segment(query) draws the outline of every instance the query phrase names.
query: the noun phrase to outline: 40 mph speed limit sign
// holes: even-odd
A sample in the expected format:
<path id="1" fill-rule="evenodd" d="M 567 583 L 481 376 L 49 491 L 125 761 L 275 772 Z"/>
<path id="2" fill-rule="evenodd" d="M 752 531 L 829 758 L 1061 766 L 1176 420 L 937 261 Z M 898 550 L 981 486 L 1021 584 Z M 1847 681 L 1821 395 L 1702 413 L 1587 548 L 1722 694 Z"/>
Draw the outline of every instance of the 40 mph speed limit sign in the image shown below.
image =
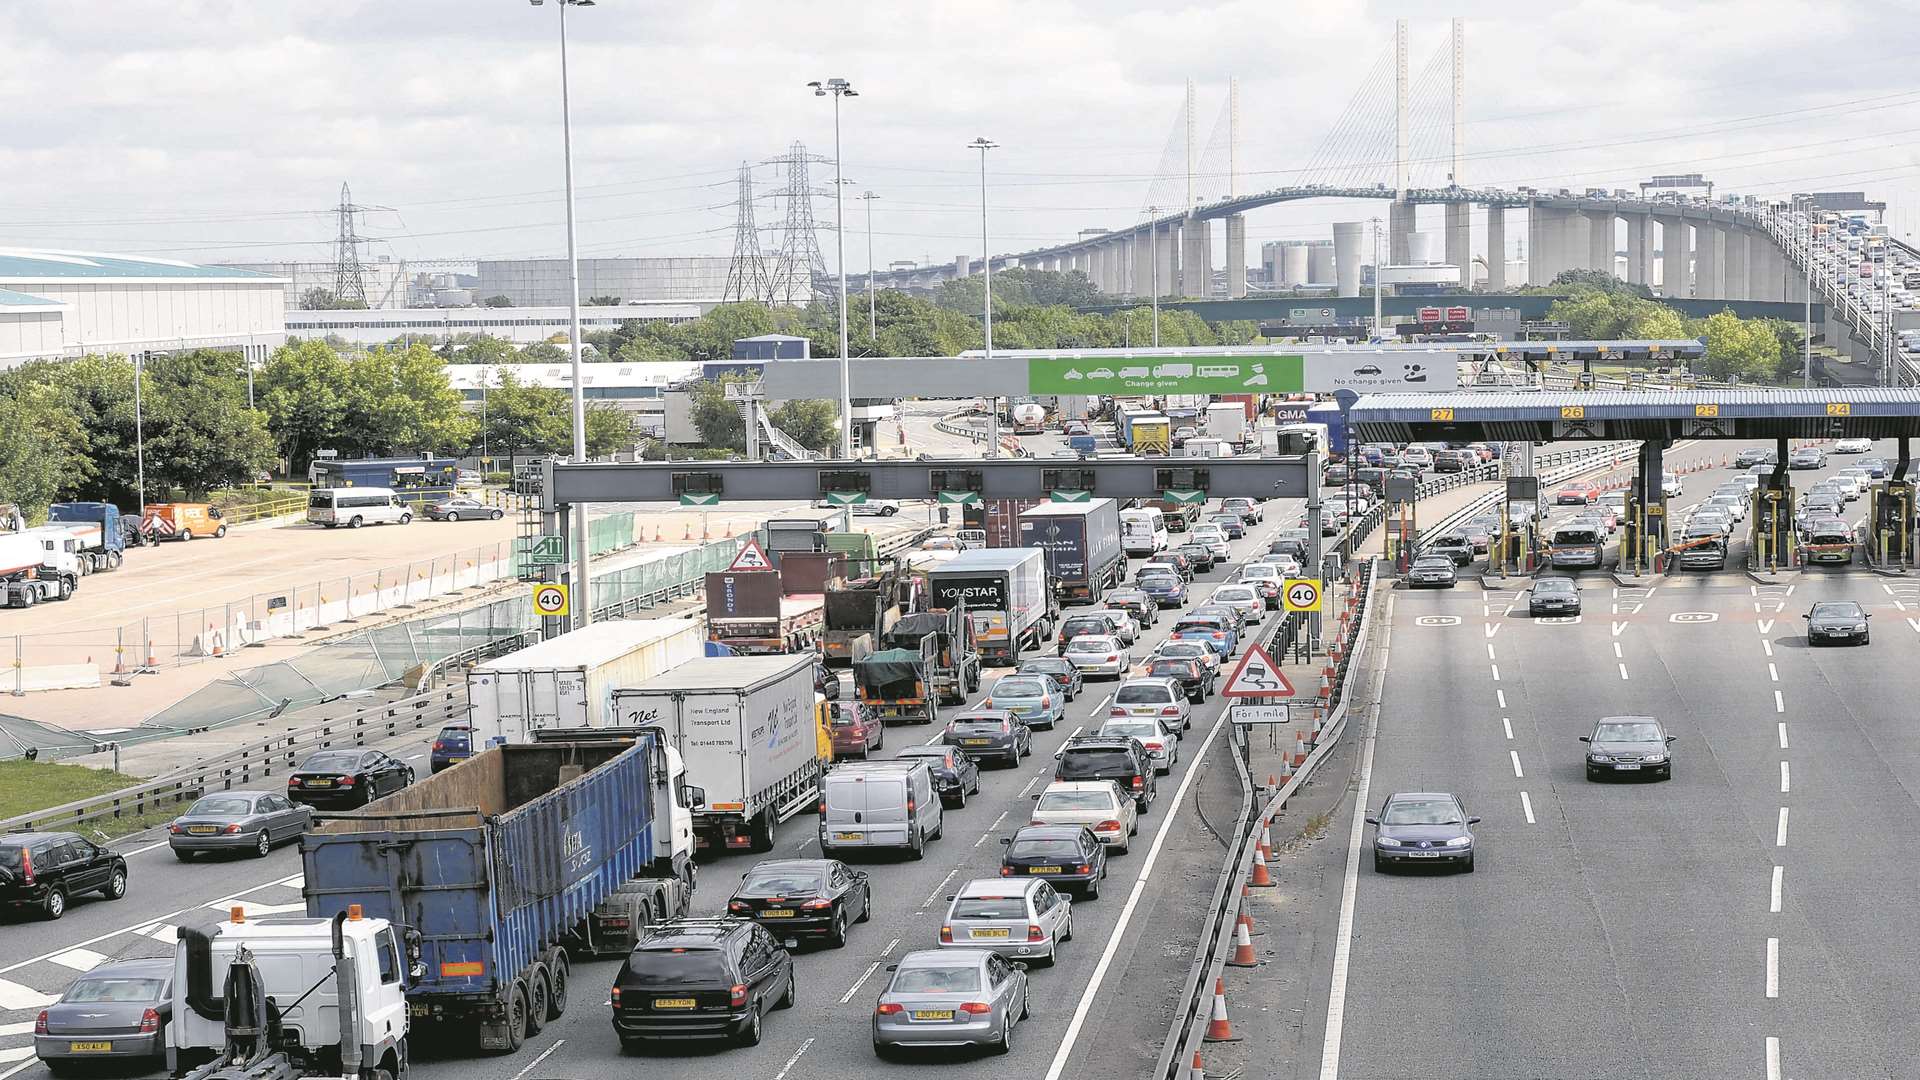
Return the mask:
<path id="1" fill-rule="evenodd" d="M 1313 579 L 1286 579 L 1284 585 L 1284 610 L 1291 612 L 1318 612 L 1323 610 L 1323 595 L 1320 582 Z"/>
<path id="2" fill-rule="evenodd" d="M 534 614 L 539 617 L 564 617 L 570 615 L 570 600 L 569 585 L 561 583 L 535 583 L 532 588 L 532 595 Z"/>

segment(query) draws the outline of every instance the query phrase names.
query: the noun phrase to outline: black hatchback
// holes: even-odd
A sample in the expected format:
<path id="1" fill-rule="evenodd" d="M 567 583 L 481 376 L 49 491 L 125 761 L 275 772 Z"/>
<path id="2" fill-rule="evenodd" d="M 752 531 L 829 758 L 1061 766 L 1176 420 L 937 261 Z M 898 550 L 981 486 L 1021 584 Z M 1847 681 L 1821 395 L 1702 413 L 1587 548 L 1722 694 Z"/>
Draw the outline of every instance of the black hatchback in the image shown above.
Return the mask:
<path id="1" fill-rule="evenodd" d="M 792 1006 L 796 998 L 794 964 L 790 954 L 768 930 L 754 922 L 733 918 L 673 920 L 659 925 L 631 952 L 617 974 L 610 995 L 613 1027 L 624 1051 L 631 1052 L 653 1040 L 728 1039 L 751 1047 L 762 1041 L 764 1014 Z"/>
<path id="2" fill-rule="evenodd" d="M 1074 886 L 1083 900 L 1097 899 L 1101 883 L 1107 873 L 1107 847 L 1084 825 L 1027 825 L 1000 842 L 1005 846 L 1000 871 L 1002 877 L 1040 876 L 1055 883 L 1056 887 Z"/>
<path id="3" fill-rule="evenodd" d="M 128 875 L 126 858 L 72 832 L 18 833 L 0 836 L 0 904 L 13 909 L 36 909 L 48 919 L 59 919 L 66 911 L 70 898 L 96 892 L 107 900 L 120 900 L 127 891 Z"/>

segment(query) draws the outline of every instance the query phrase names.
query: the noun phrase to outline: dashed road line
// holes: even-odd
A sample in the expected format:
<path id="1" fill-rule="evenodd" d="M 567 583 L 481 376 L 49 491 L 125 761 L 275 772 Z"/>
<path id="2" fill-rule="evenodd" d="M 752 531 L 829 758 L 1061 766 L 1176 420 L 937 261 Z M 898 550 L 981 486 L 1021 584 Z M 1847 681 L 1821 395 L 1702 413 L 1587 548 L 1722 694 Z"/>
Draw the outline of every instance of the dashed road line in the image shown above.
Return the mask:
<path id="1" fill-rule="evenodd" d="M 1779 808 L 1776 832 L 1776 847 L 1787 847 L 1789 812 L 1787 807 L 1783 806 Z"/>
<path id="2" fill-rule="evenodd" d="M 1628 667 L 1622 662 L 1617 665 L 1620 677 L 1623 681 L 1629 679 Z"/>
<path id="3" fill-rule="evenodd" d="M 1003 811 L 989 826 L 988 828 L 976 842 L 974 846 L 977 848 L 984 844 L 986 840 L 992 837 L 994 832 L 1006 818 L 1010 811 Z"/>
<path id="4" fill-rule="evenodd" d="M 808 1037 L 786 1062 L 776 1075 L 774 1080 L 784 1080 L 801 1058 L 815 1041 L 815 1037 Z"/>
<path id="5" fill-rule="evenodd" d="M 1513 731 L 1510 722 L 1510 718 L 1506 717 L 1502 717 L 1502 721 L 1505 738 L 1510 741 L 1514 739 Z"/>
<path id="6" fill-rule="evenodd" d="M 1783 696 L 1781 691 L 1777 689 L 1773 691 L 1776 713 L 1784 713 L 1785 709 Z"/>
<path id="7" fill-rule="evenodd" d="M 1770 913 L 1780 913 L 1782 909 L 1784 874 L 1784 866 L 1776 864 L 1772 869 L 1770 892 Z"/>
<path id="8" fill-rule="evenodd" d="M 1782 1080 L 1781 1063 L 1781 1048 L 1780 1039 L 1775 1036 L 1769 1036 L 1764 1039 L 1766 1080 Z"/>
<path id="9" fill-rule="evenodd" d="M 1498 706 L 1504 710 L 1507 706 L 1504 690 L 1497 689 L 1496 694 Z"/>
<path id="10" fill-rule="evenodd" d="M 1785 794 L 1790 793 L 1791 788 L 1790 781 L 1790 769 L 1789 762 L 1785 761 L 1780 761 L 1780 793 Z"/>
<path id="11" fill-rule="evenodd" d="M 881 967 L 880 961 L 876 960 L 868 965 L 864 972 L 859 976 L 839 1000 L 839 1004 L 843 1005 L 848 1004 L 861 985 Z"/>
<path id="12" fill-rule="evenodd" d="M 1790 749 L 1786 722 L 1782 721 L 1778 723 L 1778 733 L 1779 749 Z"/>
<path id="13" fill-rule="evenodd" d="M 1525 790 L 1519 793 L 1525 819 L 1528 824 L 1535 824 L 1536 822 L 1534 811 L 1530 801 L 1529 795 Z"/>
<path id="14" fill-rule="evenodd" d="M 1524 775 L 1520 758 L 1516 750 L 1510 750 L 1509 752 L 1513 770 L 1516 778 L 1524 778 Z"/>
<path id="15" fill-rule="evenodd" d="M 1777 999 L 1779 995 L 1779 938 L 1768 937 L 1766 946 L 1765 996 L 1769 999 Z"/>
<path id="16" fill-rule="evenodd" d="M 1498 682 L 1500 681 L 1500 673 L 1498 665 L 1494 663 L 1491 667 L 1493 681 Z"/>

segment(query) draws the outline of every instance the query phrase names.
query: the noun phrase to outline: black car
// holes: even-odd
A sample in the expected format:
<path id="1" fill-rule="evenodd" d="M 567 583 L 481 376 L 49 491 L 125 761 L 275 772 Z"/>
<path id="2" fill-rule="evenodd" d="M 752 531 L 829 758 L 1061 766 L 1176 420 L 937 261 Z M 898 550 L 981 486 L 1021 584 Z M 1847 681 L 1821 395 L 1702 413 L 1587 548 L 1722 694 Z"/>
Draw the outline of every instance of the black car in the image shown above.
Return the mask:
<path id="1" fill-rule="evenodd" d="M 1348 483 L 1350 478 L 1348 465 L 1340 464 L 1332 464 L 1325 467 L 1322 479 L 1322 485 L 1328 487 L 1343 487 Z"/>
<path id="2" fill-rule="evenodd" d="M 1157 620 L 1158 605 L 1153 598 L 1137 588 L 1121 588 L 1110 590 L 1103 601 L 1104 606 L 1127 611 L 1143 628 L 1153 626 Z"/>
<path id="3" fill-rule="evenodd" d="M 292 801 L 318 807 L 352 808 L 362 806 L 409 786 L 415 778 L 414 769 L 382 751 L 362 749 L 332 749 L 314 753 L 287 778 L 287 795 Z"/>
<path id="4" fill-rule="evenodd" d="M 1061 781 L 1112 780 L 1134 797 L 1137 811 L 1146 813 L 1153 799 L 1157 797 L 1155 773 L 1143 744 L 1129 736 L 1082 735 L 1071 737 L 1056 755 L 1055 779 Z"/>
<path id="5" fill-rule="evenodd" d="M 935 785 L 941 796 L 943 805 L 949 808 L 964 808 L 968 795 L 979 794 L 981 781 L 978 766 L 970 756 L 953 747 L 938 744 L 909 746 L 895 755 L 896 759 L 925 761 L 931 769 Z"/>
<path id="6" fill-rule="evenodd" d="M 1307 559 L 1308 545 L 1307 529 L 1286 529 L 1275 533 L 1268 545 L 1268 554 L 1290 556 L 1298 563 L 1304 565 Z"/>
<path id="7" fill-rule="evenodd" d="M 960 712 L 950 719 L 940 745 L 957 748 L 961 752 L 976 759 L 992 756 L 1001 760 L 1010 767 L 1018 767 L 1019 759 L 1032 753 L 1032 732 L 1025 719 L 1007 710 L 975 708 Z"/>
<path id="8" fill-rule="evenodd" d="M 839 676 L 828 669 L 822 661 L 816 660 L 814 667 L 815 691 L 821 694 L 829 700 L 838 700 L 841 692 L 841 684 Z"/>
<path id="9" fill-rule="evenodd" d="M 1451 558 L 1457 566 L 1467 566 L 1472 562 L 1476 552 L 1475 543 L 1463 532 L 1454 532 L 1437 538 L 1428 550 L 1431 555 L 1445 556 Z"/>
<path id="10" fill-rule="evenodd" d="M 1178 548 L 1160 553 L 1154 561 L 1166 562 L 1174 566 L 1180 575 L 1183 581 L 1191 582 L 1198 568 L 1197 563 L 1181 549 L 1187 546 L 1183 544 Z"/>
<path id="11" fill-rule="evenodd" d="M 1213 690 L 1213 676 L 1206 666 L 1196 661 L 1171 658 L 1160 658 L 1149 661 L 1147 677 L 1171 679 L 1180 687 L 1190 703 L 1197 704 L 1203 703 Z"/>
<path id="12" fill-rule="evenodd" d="M 1670 747 L 1677 737 L 1666 734 L 1657 718 L 1637 716 L 1617 716 L 1600 719 L 1590 735 L 1580 737 L 1580 741 L 1588 744 L 1586 752 L 1586 778 L 1593 781 L 1604 775 L 1621 776 L 1628 773 L 1648 775 L 1662 779 L 1672 779 L 1672 760 Z"/>
<path id="13" fill-rule="evenodd" d="M 59 919 L 66 911 L 70 898 L 95 891 L 108 900 L 120 900 L 126 893 L 128 878 L 126 858 L 72 832 L 9 833 L 0 837 L 0 904 L 13 909 L 37 908 L 48 920 Z"/>
<path id="14" fill-rule="evenodd" d="M 1195 542 L 1187 542 L 1174 547 L 1173 553 L 1183 556 L 1191 563 L 1194 570 L 1201 572 L 1210 571 L 1214 566 L 1216 561 L 1208 546 Z"/>
<path id="15" fill-rule="evenodd" d="M 1053 683 L 1065 696 L 1066 702 L 1073 702 L 1083 688 L 1084 680 L 1077 667 L 1069 660 L 1057 656 L 1022 659 L 1016 670 L 1016 674 L 1043 674 L 1049 677 Z"/>
<path id="16" fill-rule="evenodd" d="M 1082 900 L 1098 899 L 1100 883 L 1107 873 L 1106 847 L 1083 825 L 1030 825 L 1020 828 L 1011 838 L 1002 838 L 1003 852 L 1000 874 L 1005 877 L 1042 876 L 1059 887 L 1075 886 Z"/>
<path id="17" fill-rule="evenodd" d="M 746 871 L 727 904 L 729 915 L 755 920 L 788 942 L 804 936 L 823 938 L 830 947 L 839 948 L 846 944 L 848 928 L 856 922 L 868 922 L 872 912 L 871 889 L 867 875 L 833 859 L 792 859 L 763 861 Z"/>
<path id="18" fill-rule="evenodd" d="M 766 928 L 753 921 L 730 918 L 672 920 L 654 927 L 624 961 L 611 990 L 612 1023 L 624 1051 L 632 1052 L 649 1041 L 727 1038 L 747 1047 L 761 1043 L 764 1013 L 794 1005 L 796 993 L 793 957 Z"/>
<path id="19" fill-rule="evenodd" d="M 1869 624 L 1870 614 L 1856 601 L 1823 601 L 1815 603 L 1804 617 L 1808 622 L 1808 643 L 1844 641 L 1867 645 L 1870 639 Z"/>
<path id="20" fill-rule="evenodd" d="M 1537 578 L 1529 592 L 1529 615 L 1533 617 L 1577 615 L 1581 613 L 1581 598 L 1577 587 L 1571 579 L 1552 577 Z"/>

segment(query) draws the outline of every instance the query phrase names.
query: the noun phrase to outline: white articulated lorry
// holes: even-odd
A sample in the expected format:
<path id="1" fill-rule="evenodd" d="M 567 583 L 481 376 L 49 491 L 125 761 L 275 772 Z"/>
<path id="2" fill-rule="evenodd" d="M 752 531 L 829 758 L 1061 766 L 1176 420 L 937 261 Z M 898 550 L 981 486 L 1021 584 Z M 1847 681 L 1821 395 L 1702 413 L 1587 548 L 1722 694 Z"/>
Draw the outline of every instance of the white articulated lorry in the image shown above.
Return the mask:
<path id="1" fill-rule="evenodd" d="M 639 684 L 704 654 L 704 638 L 698 621 L 690 619 L 653 619 L 600 621 L 475 666 L 467 676 L 474 753 L 494 745 L 534 743 L 543 730 L 613 727 L 612 704 L 615 689 Z"/>

